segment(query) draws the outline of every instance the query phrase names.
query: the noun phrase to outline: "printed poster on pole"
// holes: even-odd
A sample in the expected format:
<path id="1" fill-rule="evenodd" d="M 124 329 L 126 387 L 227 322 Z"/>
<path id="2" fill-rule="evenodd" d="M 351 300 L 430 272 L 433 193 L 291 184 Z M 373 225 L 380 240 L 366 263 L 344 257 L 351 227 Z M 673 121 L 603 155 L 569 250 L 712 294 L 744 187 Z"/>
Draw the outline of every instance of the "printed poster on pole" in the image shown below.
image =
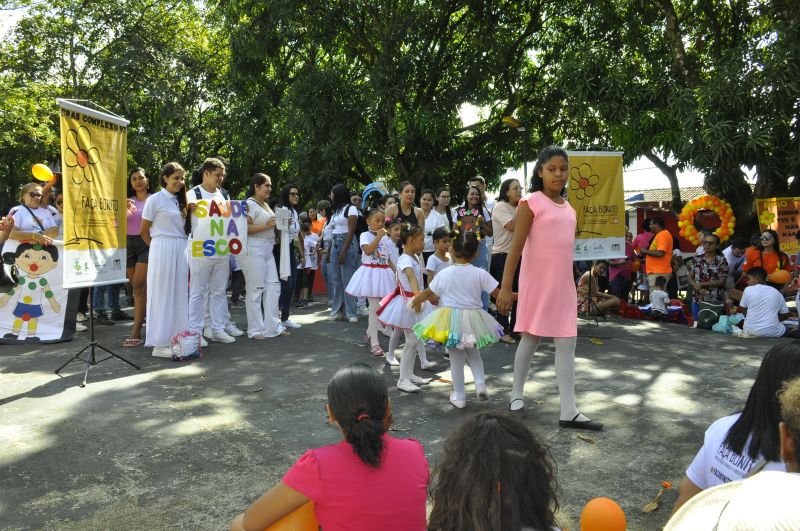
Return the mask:
<path id="1" fill-rule="evenodd" d="M 126 250 L 127 132 L 128 121 L 117 116 L 91 108 L 71 100 L 57 99 L 60 110 L 62 179 L 64 191 L 64 288 L 72 288 L 107 285 L 125 282 Z"/>
<path id="2" fill-rule="evenodd" d="M 620 258 L 625 258 L 625 219 L 622 166 L 622 152 L 569 152 L 568 201 L 576 211 L 577 222 L 574 260 L 590 260 Z"/>
<path id="3" fill-rule="evenodd" d="M 770 198 L 756 199 L 756 208 L 760 230 L 772 229 L 778 233 L 781 250 L 794 259 L 795 255 L 800 251 L 800 243 L 796 236 L 800 228 L 800 197 L 780 197 L 778 198 Z"/>

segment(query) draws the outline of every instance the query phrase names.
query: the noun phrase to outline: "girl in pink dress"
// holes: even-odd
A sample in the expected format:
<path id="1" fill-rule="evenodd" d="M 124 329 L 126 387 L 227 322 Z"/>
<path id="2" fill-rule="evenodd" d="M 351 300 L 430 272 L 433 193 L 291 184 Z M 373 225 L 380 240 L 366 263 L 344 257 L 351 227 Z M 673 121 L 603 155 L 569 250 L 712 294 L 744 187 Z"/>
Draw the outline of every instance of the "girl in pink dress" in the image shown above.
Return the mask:
<path id="1" fill-rule="evenodd" d="M 523 334 L 515 355 L 513 383 L 509 406 L 512 411 L 523 410 L 523 388 L 528 375 L 530 363 L 542 336 L 553 337 L 555 345 L 555 366 L 561 406 L 559 423 L 560 427 L 596 430 L 602 429 L 602 424 L 591 420 L 579 413 L 576 407 L 574 389 L 574 372 L 577 329 L 577 294 L 572 275 L 573 252 L 577 220 L 575 211 L 562 195 L 569 173 L 568 154 L 560 147 L 550 146 L 540 152 L 533 174 L 533 192 L 520 199 L 516 216 L 512 244 L 504 269 L 502 285 L 496 304 L 499 312 L 507 313 L 513 301 L 512 287 L 515 270 L 522 254 L 518 299 L 518 314 L 515 331 Z"/>

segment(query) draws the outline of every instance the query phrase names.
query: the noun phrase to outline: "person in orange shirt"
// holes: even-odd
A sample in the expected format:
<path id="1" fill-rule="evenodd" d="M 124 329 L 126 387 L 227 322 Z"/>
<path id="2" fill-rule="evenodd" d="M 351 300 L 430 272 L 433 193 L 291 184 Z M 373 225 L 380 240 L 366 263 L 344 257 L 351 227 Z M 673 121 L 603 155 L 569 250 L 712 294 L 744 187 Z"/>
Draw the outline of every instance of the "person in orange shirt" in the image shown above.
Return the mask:
<path id="1" fill-rule="evenodd" d="M 780 269 L 792 272 L 792 266 L 790 258 L 786 254 L 781 251 L 778 235 L 774 230 L 768 229 L 763 231 L 759 239 L 758 245 L 748 248 L 745 253 L 745 261 L 741 269 L 746 272 L 755 267 L 761 267 L 765 269 L 769 275 Z"/>
<path id="2" fill-rule="evenodd" d="M 649 287 L 651 291 L 654 289 L 656 277 L 664 277 L 667 283 L 672 275 L 672 269 L 671 262 L 673 247 L 673 237 L 665 228 L 665 223 L 662 217 L 658 217 L 650 219 L 650 229 L 654 234 L 653 239 L 648 249 L 641 249 L 640 253 L 646 256 L 646 260 L 645 264 Z"/>
<path id="3" fill-rule="evenodd" d="M 317 209 L 310 208 L 308 211 L 311 225 L 311 233 L 321 235 L 327 220 L 327 214 L 330 209 L 330 202 L 326 200 L 322 200 L 318 202 Z"/>

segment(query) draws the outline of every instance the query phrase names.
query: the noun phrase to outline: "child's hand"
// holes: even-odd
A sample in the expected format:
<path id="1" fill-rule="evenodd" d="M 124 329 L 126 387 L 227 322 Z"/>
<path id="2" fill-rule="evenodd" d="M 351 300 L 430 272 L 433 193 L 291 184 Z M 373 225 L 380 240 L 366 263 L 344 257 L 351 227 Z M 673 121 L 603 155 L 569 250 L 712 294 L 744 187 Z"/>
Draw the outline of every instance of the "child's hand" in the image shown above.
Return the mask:
<path id="1" fill-rule="evenodd" d="M 440 304 L 440 300 L 439 297 L 434 295 L 431 299 L 430 303 L 431 302 L 434 305 L 438 306 Z"/>
<path id="2" fill-rule="evenodd" d="M 376 233 L 376 239 L 380 240 L 381 238 L 385 236 L 389 234 L 388 233 L 385 228 L 386 227 L 381 227 Z"/>
<path id="3" fill-rule="evenodd" d="M 420 313 L 421 311 L 422 305 L 422 301 L 420 300 L 416 297 L 415 297 L 410 301 L 409 305 L 410 309 L 416 313 Z"/>

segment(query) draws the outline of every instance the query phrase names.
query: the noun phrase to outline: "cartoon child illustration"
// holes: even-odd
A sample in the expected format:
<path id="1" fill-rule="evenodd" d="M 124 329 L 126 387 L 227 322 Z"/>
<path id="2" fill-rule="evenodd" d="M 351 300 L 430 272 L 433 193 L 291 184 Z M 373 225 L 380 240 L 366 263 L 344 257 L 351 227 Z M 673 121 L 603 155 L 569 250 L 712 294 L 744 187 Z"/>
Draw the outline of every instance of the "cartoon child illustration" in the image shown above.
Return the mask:
<path id="1" fill-rule="evenodd" d="M 58 251 L 54 245 L 45 246 L 31 243 L 21 243 L 13 254 L 19 273 L 18 286 L 9 289 L 6 293 L 0 294 L 0 308 L 4 307 L 16 294 L 16 304 L 13 311 L 14 321 L 11 333 L 4 334 L 4 339 L 17 339 L 24 323 L 27 322 L 27 334 L 26 341 L 39 341 L 36 332 L 39 318 L 44 314 L 42 302 L 42 294 L 48 301 L 53 312 L 58 314 L 61 308 L 49 286 L 45 275 L 57 267 Z"/>

